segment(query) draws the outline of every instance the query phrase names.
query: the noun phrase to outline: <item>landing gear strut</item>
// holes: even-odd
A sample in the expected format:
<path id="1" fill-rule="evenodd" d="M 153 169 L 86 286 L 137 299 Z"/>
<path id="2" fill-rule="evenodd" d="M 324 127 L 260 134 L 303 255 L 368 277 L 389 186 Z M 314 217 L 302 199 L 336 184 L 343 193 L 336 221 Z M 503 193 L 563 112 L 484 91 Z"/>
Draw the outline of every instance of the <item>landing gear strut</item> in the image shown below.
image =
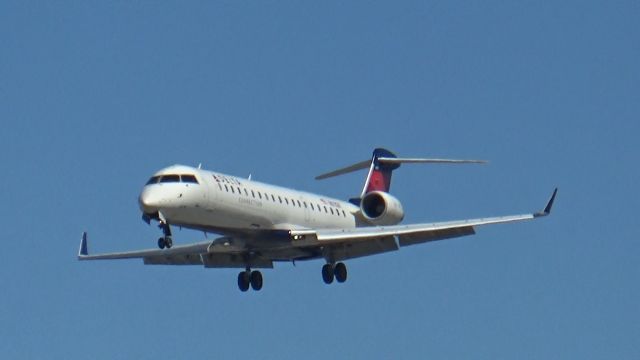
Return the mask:
<path id="1" fill-rule="evenodd" d="M 248 267 L 246 270 L 239 273 L 238 276 L 238 286 L 241 291 L 244 292 L 248 291 L 250 286 L 253 290 L 257 291 L 261 290 L 263 285 L 263 279 L 262 275 L 260 271 L 251 271 Z"/>
<path id="2" fill-rule="evenodd" d="M 329 263 L 325 264 L 322 268 L 322 277 L 325 284 L 331 284 L 335 278 L 336 282 L 342 283 L 347 280 L 347 270 L 345 265 L 341 262 L 336 264 Z"/>
<path id="3" fill-rule="evenodd" d="M 163 250 L 166 246 L 167 249 L 172 247 L 173 243 L 172 242 L 172 236 L 170 227 L 168 223 L 161 221 L 159 225 L 159 226 L 163 231 L 164 236 L 158 239 L 158 247 Z"/>

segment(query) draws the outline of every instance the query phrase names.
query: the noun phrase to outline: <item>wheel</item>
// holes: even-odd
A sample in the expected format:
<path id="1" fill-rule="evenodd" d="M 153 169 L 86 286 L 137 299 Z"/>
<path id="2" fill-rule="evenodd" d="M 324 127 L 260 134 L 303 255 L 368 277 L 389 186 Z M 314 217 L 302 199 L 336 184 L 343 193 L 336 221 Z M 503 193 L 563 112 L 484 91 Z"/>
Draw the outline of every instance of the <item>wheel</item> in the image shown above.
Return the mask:
<path id="1" fill-rule="evenodd" d="M 335 265 L 334 271 L 336 280 L 340 283 L 344 283 L 347 279 L 347 270 L 346 266 L 342 263 L 339 263 Z"/>
<path id="2" fill-rule="evenodd" d="M 250 283 L 253 290 L 257 291 L 261 290 L 261 289 L 263 285 L 263 279 L 262 275 L 260 271 L 252 271 L 250 277 Z"/>
<path id="3" fill-rule="evenodd" d="M 165 245 L 167 249 L 171 248 L 173 244 L 172 242 L 172 238 L 170 237 L 166 237 L 165 240 Z"/>
<path id="4" fill-rule="evenodd" d="M 158 239 L 158 246 L 160 249 L 164 249 L 166 245 L 165 243 L 165 239 L 162 237 Z"/>
<path id="5" fill-rule="evenodd" d="M 238 285 L 239 289 L 243 292 L 245 292 L 249 289 L 250 283 L 250 276 L 248 271 L 243 271 L 238 274 Z"/>
<path id="6" fill-rule="evenodd" d="M 325 264 L 322 268 L 322 276 L 323 280 L 326 284 L 330 284 L 333 282 L 334 278 L 334 268 L 332 264 Z"/>

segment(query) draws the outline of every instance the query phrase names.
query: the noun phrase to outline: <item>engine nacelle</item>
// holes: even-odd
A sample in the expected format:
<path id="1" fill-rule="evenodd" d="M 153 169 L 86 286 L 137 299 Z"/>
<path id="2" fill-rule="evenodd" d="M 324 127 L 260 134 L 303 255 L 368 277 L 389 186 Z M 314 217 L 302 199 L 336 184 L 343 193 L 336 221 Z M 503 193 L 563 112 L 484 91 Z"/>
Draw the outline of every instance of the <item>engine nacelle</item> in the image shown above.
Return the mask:
<path id="1" fill-rule="evenodd" d="M 403 208 L 399 200 L 386 192 L 378 191 L 374 191 L 366 194 L 361 202 L 361 212 L 367 221 L 375 225 L 394 225 L 399 223 L 403 220 L 404 216 Z"/>

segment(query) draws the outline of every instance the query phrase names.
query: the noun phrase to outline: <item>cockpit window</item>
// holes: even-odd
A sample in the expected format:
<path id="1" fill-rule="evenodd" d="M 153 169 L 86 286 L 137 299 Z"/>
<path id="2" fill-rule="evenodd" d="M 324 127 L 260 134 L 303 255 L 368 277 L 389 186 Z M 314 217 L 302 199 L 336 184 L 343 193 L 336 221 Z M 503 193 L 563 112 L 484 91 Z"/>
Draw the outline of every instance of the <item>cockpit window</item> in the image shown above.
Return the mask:
<path id="1" fill-rule="evenodd" d="M 154 176 L 149 179 L 149 181 L 145 184 L 148 185 L 155 184 L 159 181 L 160 177 L 161 176 Z"/>
<path id="2" fill-rule="evenodd" d="M 179 175 L 163 175 L 160 180 L 160 183 L 171 183 L 180 182 L 180 178 Z"/>
<path id="3" fill-rule="evenodd" d="M 187 183 L 199 184 L 195 176 L 193 175 L 181 175 L 181 178 L 182 182 Z"/>
<path id="4" fill-rule="evenodd" d="M 175 174 L 168 174 L 166 175 L 157 175 L 150 178 L 146 185 L 150 185 L 158 183 L 176 183 L 181 182 L 183 183 L 200 184 L 195 176 L 196 175 L 188 174 L 179 175 Z"/>

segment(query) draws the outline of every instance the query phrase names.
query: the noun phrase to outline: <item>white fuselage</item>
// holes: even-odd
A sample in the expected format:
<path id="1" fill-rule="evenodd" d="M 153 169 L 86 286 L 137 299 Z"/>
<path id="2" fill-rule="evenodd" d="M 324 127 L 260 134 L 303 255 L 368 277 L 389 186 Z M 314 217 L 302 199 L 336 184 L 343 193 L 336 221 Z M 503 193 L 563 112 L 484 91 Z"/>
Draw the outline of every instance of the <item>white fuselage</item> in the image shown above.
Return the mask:
<path id="1" fill-rule="evenodd" d="M 355 227 L 359 208 L 350 203 L 322 196 L 271 185 L 227 175 L 186 166 L 175 165 L 157 172 L 143 189 L 139 199 L 141 210 L 149 216 L 157 216 L 170 224 L 206 231 L 224 233 L 229 231 L 246 229 L 281 230 L 313 228 L 337 228 L 346 229 Z"/>

